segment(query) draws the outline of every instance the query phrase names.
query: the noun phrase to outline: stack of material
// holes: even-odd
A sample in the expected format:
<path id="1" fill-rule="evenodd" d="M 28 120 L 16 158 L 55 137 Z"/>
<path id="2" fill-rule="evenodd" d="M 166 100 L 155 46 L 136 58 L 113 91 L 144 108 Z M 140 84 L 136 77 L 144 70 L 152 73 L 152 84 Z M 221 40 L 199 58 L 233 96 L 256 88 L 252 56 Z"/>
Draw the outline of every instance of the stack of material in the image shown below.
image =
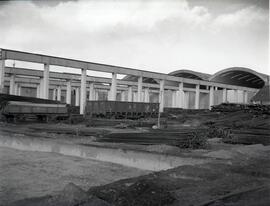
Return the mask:
<path id="1" fill-rule="evenodd" d="M 270 145 L 270 105 L 255 105 L 233 104 L 222 104 L 213 107 L 212 111 L 219 112 L 221 113 L 219 118 L 210 120 L 205 124 L 211 125 L 217 128 L 225 130 L 230 130 L 229 135 L 226 135 L 222 140 L 227 143 L 238 144 L 259 144 Z"/>
<path id="2" fill-rule="evenodd" d="M 97 141 L 103 142 L 122 143 L 132 144 L 145 145 L 157 145 L 164 144 L 173 146 L 184 147 L 184 148 L 188 146 L 189 141 L 195 137 L 196 137 L 200 136 L 197 134 L 201 134 L 204 138 L 206 130 L 207 129 L 202 128 L 200 129 L 190 129 L 174 130 L 170 131 L 166 130 L 154 130 L 149 132 L 139 133 L 112 133 L 105 135 L 102 137 L 97 139 Z"/>
<path id="3" fill-rule="evenodd" d="M 241 104 L 227 103 L 223 103 L 219 105 L 212 106 L 212 112 L 224 112 L 222 113 L 229 112 L 243 111 L 250 112 L 258 112 L 264 114 L 270 114 L 270 105 L 251 104 Z"/>
<path id="4" fill-rule="evenodd" d="M 257 144 L 270 145 L 270 130 L 268 129 L 253 129 L 235 130 L 236 129 L 232 130 L 231 129 L 231 133 L 229 137 L 223 139 L 223 142 L 227 143 L 236 144 L 244 144 L 248 145 L 253 144 Z"/>

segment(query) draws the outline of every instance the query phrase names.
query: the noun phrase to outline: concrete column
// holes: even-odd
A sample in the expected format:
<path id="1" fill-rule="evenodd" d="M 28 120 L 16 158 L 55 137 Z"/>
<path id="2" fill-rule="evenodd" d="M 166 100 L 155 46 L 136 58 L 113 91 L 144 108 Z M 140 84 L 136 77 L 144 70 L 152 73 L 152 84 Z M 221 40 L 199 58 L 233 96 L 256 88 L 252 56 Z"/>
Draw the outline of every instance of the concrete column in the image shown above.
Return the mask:
<path id="1" fill-rule="evenodd" d="M 184 101 L 184 107 L 185 109 L 189 109 L 189 100 L 190 92 L 186 91 L 185 93 L 184 91 L 185 96 Z"/>
<path id="2" fill-rule="evenodd" d="M 57 89 L 55 87 L 53 90 L 52 100 L 56 100 Z"/>
<path id="3" fill-rule="evenodd" d="M 174 108 L 177 107 L 177 101 L 176 103 L 177 95 L 176 91 L 172 90 L 171 95 L 172 93 L 172 102 L 171 106 Z"/>
<path id="4" fill-rule="evenodd" d="M 94 90 L 95 96 L 94 100 L 98 101 L 99 99 L 99 94 L 97 90 Z"/>
<path id="5" fill-rule="evenodd" d="M 116 100 L 117 90 L 117 75 L 116 73 L 112 73 L 112 80 L 109 96 L 109 100 L 114 101 Z"/>
<path id="6" fill-rule="evenodd" d="M 11 95 L 15 95 L 15 75 L 11 75 L 10 77 L 10 81 L 9 94 Z"/>
<path id="7" fill-rule="evenodd" d="M 19 95 L 19 84 L 17 83 L 15 83 L 14 93 L 15 95 Z"/>
<path id="8" fill-rule="evenodd" d="M 243 102 L 246 104 L 248 104 L 248 92 L 246 91 L 242 91 L 244 92 L 243 95 Z"/>
<path id="9" fill-rule="evenodd" d="M 18 84 L 18 94 L 16 95 L 21 96 L 21 91 L 22 87 Z"/>
<path id="10" fill-rule="evenodd" d="M 184 102 L 185 96 L 183 88 L 183 82 L 180 82 L 179 85 L 179 92 L 178 105 L 180 108 L 184 108 Z"/>
<path id="11" fill-rule="evenodd" d="M 5 60 L 0 60 L 0 93 L 3 93 L 4 91 L 4 83 L 5 69 Z"/>
<path id="12" fill-rule="evenodd" d="M 132 86 L 129 86 L 128 89 L 128 102 L 132 102 L 132 98 L 133 94 L 132 90 Z"/>
<path id="13" fill-rule="evenodd" d="M 75 106 L 79 106 L 80 104 L 80 88 L 77 87 L 75 90 Z"/>
<path id="14" fill-rule="evenodd" d="M 225 103 L 227 102 L 227 89 L 225 88 L 223 88 L 223 93 L 221 94 L 223 94 L 222 98 L 222 102 Z"/>
<path id="15" fill-rule="evenodd" d="M 49 95 L 49 64 L 44 64 L 43 80 L 43 90 L 41 94 L 42 98 L 47 99 L 48 99 Z"/>
<path id="16" fill-rule="evenodd" d="M 61 86 L 58 86 L 57 89 L 57 101 L 61 101 Z"/>
<path id="17" fill-rule="evenodd" d="M 234 103 L 238 103 L 238 90 L 234 90 Z"/>
<path id="18" fill-rule="evenodd" d="M 198 85 L 200 84 L 196 85 L 195 100 L 195 109 L 199 109 L 200 97 L 200 85 Z"/>
<path id="19" fill-rule="evenodd" d="M 210 86 L 209 100 L 209 109 L 211 109 L 211 105 L 212 107 L 214 104 L 214 87 L 212 86 Z"/>
<path id="20" fill-rule="evenodd" d="M 71 87 L 71 80 L 67 80 L 66 85 L 66 104 L 71 104 L 71 90 L 72 92 Z"/>
<path id="21" fill-rule="evenodd" d="M 138 92 L 137 98 L 137 102 L 142 102 L 142 82 L 143 78 L 141 75 L 138 79 L 138 88 L 137 92 Z"/>
<path id="22" fill-rule="evenodd" d="M 166 81 L 162 80 L 160 82 L 159 100 L 160 105 L 159 110 L 161 112 L 163 112 L 164 108 L 164 82 Z"/>
<path id="23" fill-rule="evenodd" d="M 40 98 L 40 84 L 38 84 L 36 90 L 36 97 L 39 98 Z"/>
<path id="24" fill-rule="evenodd" d="M 91 101 L 95 100 L 95 96 L 94 83 L 91 82 L 89 85 L 89 100 Z"/>
<path id="25" fill-rule="evenodd" d="M 86 83 L 87 71 L 86 69 L 82 69 L 81 72 L 82 72 L 81 77 L 81 88 L 80 103 L 80 114 L 84 114 L 86 102 Z"/>
<path id="26" fill-rule="evenodd" d="M 125 91 L 121 91 L 121 101 L 125 101 Z"/>
<path id="27" fill-rule="evenodd" d="M 145 88 L 144 93 L 144 102 L 149 103 L 150 101 L 150 99 L 149 88 Z"/>

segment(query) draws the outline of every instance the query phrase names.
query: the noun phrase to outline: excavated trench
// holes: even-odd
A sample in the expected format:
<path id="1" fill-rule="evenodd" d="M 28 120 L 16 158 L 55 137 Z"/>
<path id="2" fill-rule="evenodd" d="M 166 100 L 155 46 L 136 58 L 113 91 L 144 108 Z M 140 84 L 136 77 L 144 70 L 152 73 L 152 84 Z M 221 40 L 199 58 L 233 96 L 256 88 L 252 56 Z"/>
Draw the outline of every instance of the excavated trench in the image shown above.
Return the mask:
<path id="1" fill-rule="evenodd" d="M 145 170 L 156 171 L 164 170 L 173 168 L 178 166 L 185 165 L 192 165 L 205 163 L 208 160 L 167 155 L 133 150 L 119 149 L 102 147 L 94 146 L 88 146 L 76 144 L 60 143 L 56 141 L 46 139 L 42 139 L 32 138 L 24 136 L 8 136 L 0 135 L 0 147 L 3 147 L 26 151 L 48 152 L 77 157 L 94 160 L 107 162 L 119 164 L 125 166 L 132 167 Z"/>

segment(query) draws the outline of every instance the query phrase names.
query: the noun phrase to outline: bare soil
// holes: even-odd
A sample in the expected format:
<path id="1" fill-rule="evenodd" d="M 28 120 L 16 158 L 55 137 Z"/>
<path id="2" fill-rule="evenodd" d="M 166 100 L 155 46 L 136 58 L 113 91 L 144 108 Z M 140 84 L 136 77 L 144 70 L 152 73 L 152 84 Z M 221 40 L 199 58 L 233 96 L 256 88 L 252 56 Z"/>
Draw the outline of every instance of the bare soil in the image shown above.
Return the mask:
<path id="1" fill-rule="evenodd" d="M 3 125 L 3 131 L 7 133 L 12 131 L 26 135 L 33 135 L 37 138 L 50 138 L 60 142 L 67 142 L 75 144 L 92 144 L 101 146 L 139 150 L 184 156 L 208 158 L 207 163 L 191 166 L 182 166 L 169 170 L 151 173 L 114 164 L 88 160 L 67 156 L 58 155 L 53 153 L 27 152 L 3 148 L 0 151 L 0 181 L 1 185 L 0 200 L 7 204 L 13 200 L 20 200 L 12 203 L 13 206 L 28 205 L 103 205 L 128 206 L 146 206 L 179 205 L 183 206 L 222 205 L 270 205 L 270 158 L 270 146 L 256 145 L 234 145 L 226 144 L 216 138 L 209 141 L 209 148 L 201 150 L 184 150 L 162 145 L 144 147 L 138 145 L 97 143 L 93 141 L 93 137 L 80 136 L 71 134 L 58 134 L 39 131 L 34 133 L 29 129 L 29 125 Z M 47 124 L 39 124 L 47 129 L 55 126 Z M 73 183 L 79 186 L 69 186 L 62 190 L 68 183 Z M 56 125 L 57 128 L 66 128 L 68 125 Z M 136 132 L 136 129 L 128 129 L 124 132 Z M 43 196 L 39 198 L 26 198 Z"/>

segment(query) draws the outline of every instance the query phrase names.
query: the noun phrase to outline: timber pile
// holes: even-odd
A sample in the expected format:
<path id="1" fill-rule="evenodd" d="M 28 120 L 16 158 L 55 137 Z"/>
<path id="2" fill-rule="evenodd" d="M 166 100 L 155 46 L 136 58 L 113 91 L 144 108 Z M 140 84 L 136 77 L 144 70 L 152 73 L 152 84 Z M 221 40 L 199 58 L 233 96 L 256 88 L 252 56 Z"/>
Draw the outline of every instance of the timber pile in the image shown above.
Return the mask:
<path id="1" fill-rule="evenodd" d="M 142 145 L 157 145 L 164 144 L 173 146 L 177 146 L 181 148 L 199 147 L 204 147 L 206 143 L 205 132 L 206 134 L 206 129 L 182 129 L 181 131 L 177 130 L 170 131 L 166 130 L 159 130 L 142 133 L 112 133 L 105 135 L 102 137 L 97 138 L 97 141 L 101 142 L 122 143 Z"/>
<path id="2" fill-rule="evenodd" d="M 225 103 L 221 103 L 223 104 L 212 106 L 211 112 L 220 112 L 224 113 L 229 112 L 229 113 L 231 112 L 242 111 L 255 113 L 266 114 L 270 114 L 270 105 L 251 104 L 243 104 Z"/>
<path id="3" fill-rule="evenodd" d="M 257 144 L 270 145 L 270 105 L 259 105 L 237 104 L 222 104 L 215 106 L 213 106 L 212 111 L 215 112 L 220 112 L 220 118 L 211 120 L 205 123 L 210 126 L 226 131 L 226 135 L 223 135 L 223 140 L 225 143 L 240 144 Z"/>
<path id="4" fill-rule="evenodd" d="M 109 133 L 109 131 L 103 129 L 91 128 L 75 128 L 69 127 L 67 128 L 49 127 L 46 128 L 44 127 L 33 126 L 28 128 L 35 132 L 42 132 L 59 134 L 63 134 L 81 136 L 102 136 L 107 133 Z"/>

